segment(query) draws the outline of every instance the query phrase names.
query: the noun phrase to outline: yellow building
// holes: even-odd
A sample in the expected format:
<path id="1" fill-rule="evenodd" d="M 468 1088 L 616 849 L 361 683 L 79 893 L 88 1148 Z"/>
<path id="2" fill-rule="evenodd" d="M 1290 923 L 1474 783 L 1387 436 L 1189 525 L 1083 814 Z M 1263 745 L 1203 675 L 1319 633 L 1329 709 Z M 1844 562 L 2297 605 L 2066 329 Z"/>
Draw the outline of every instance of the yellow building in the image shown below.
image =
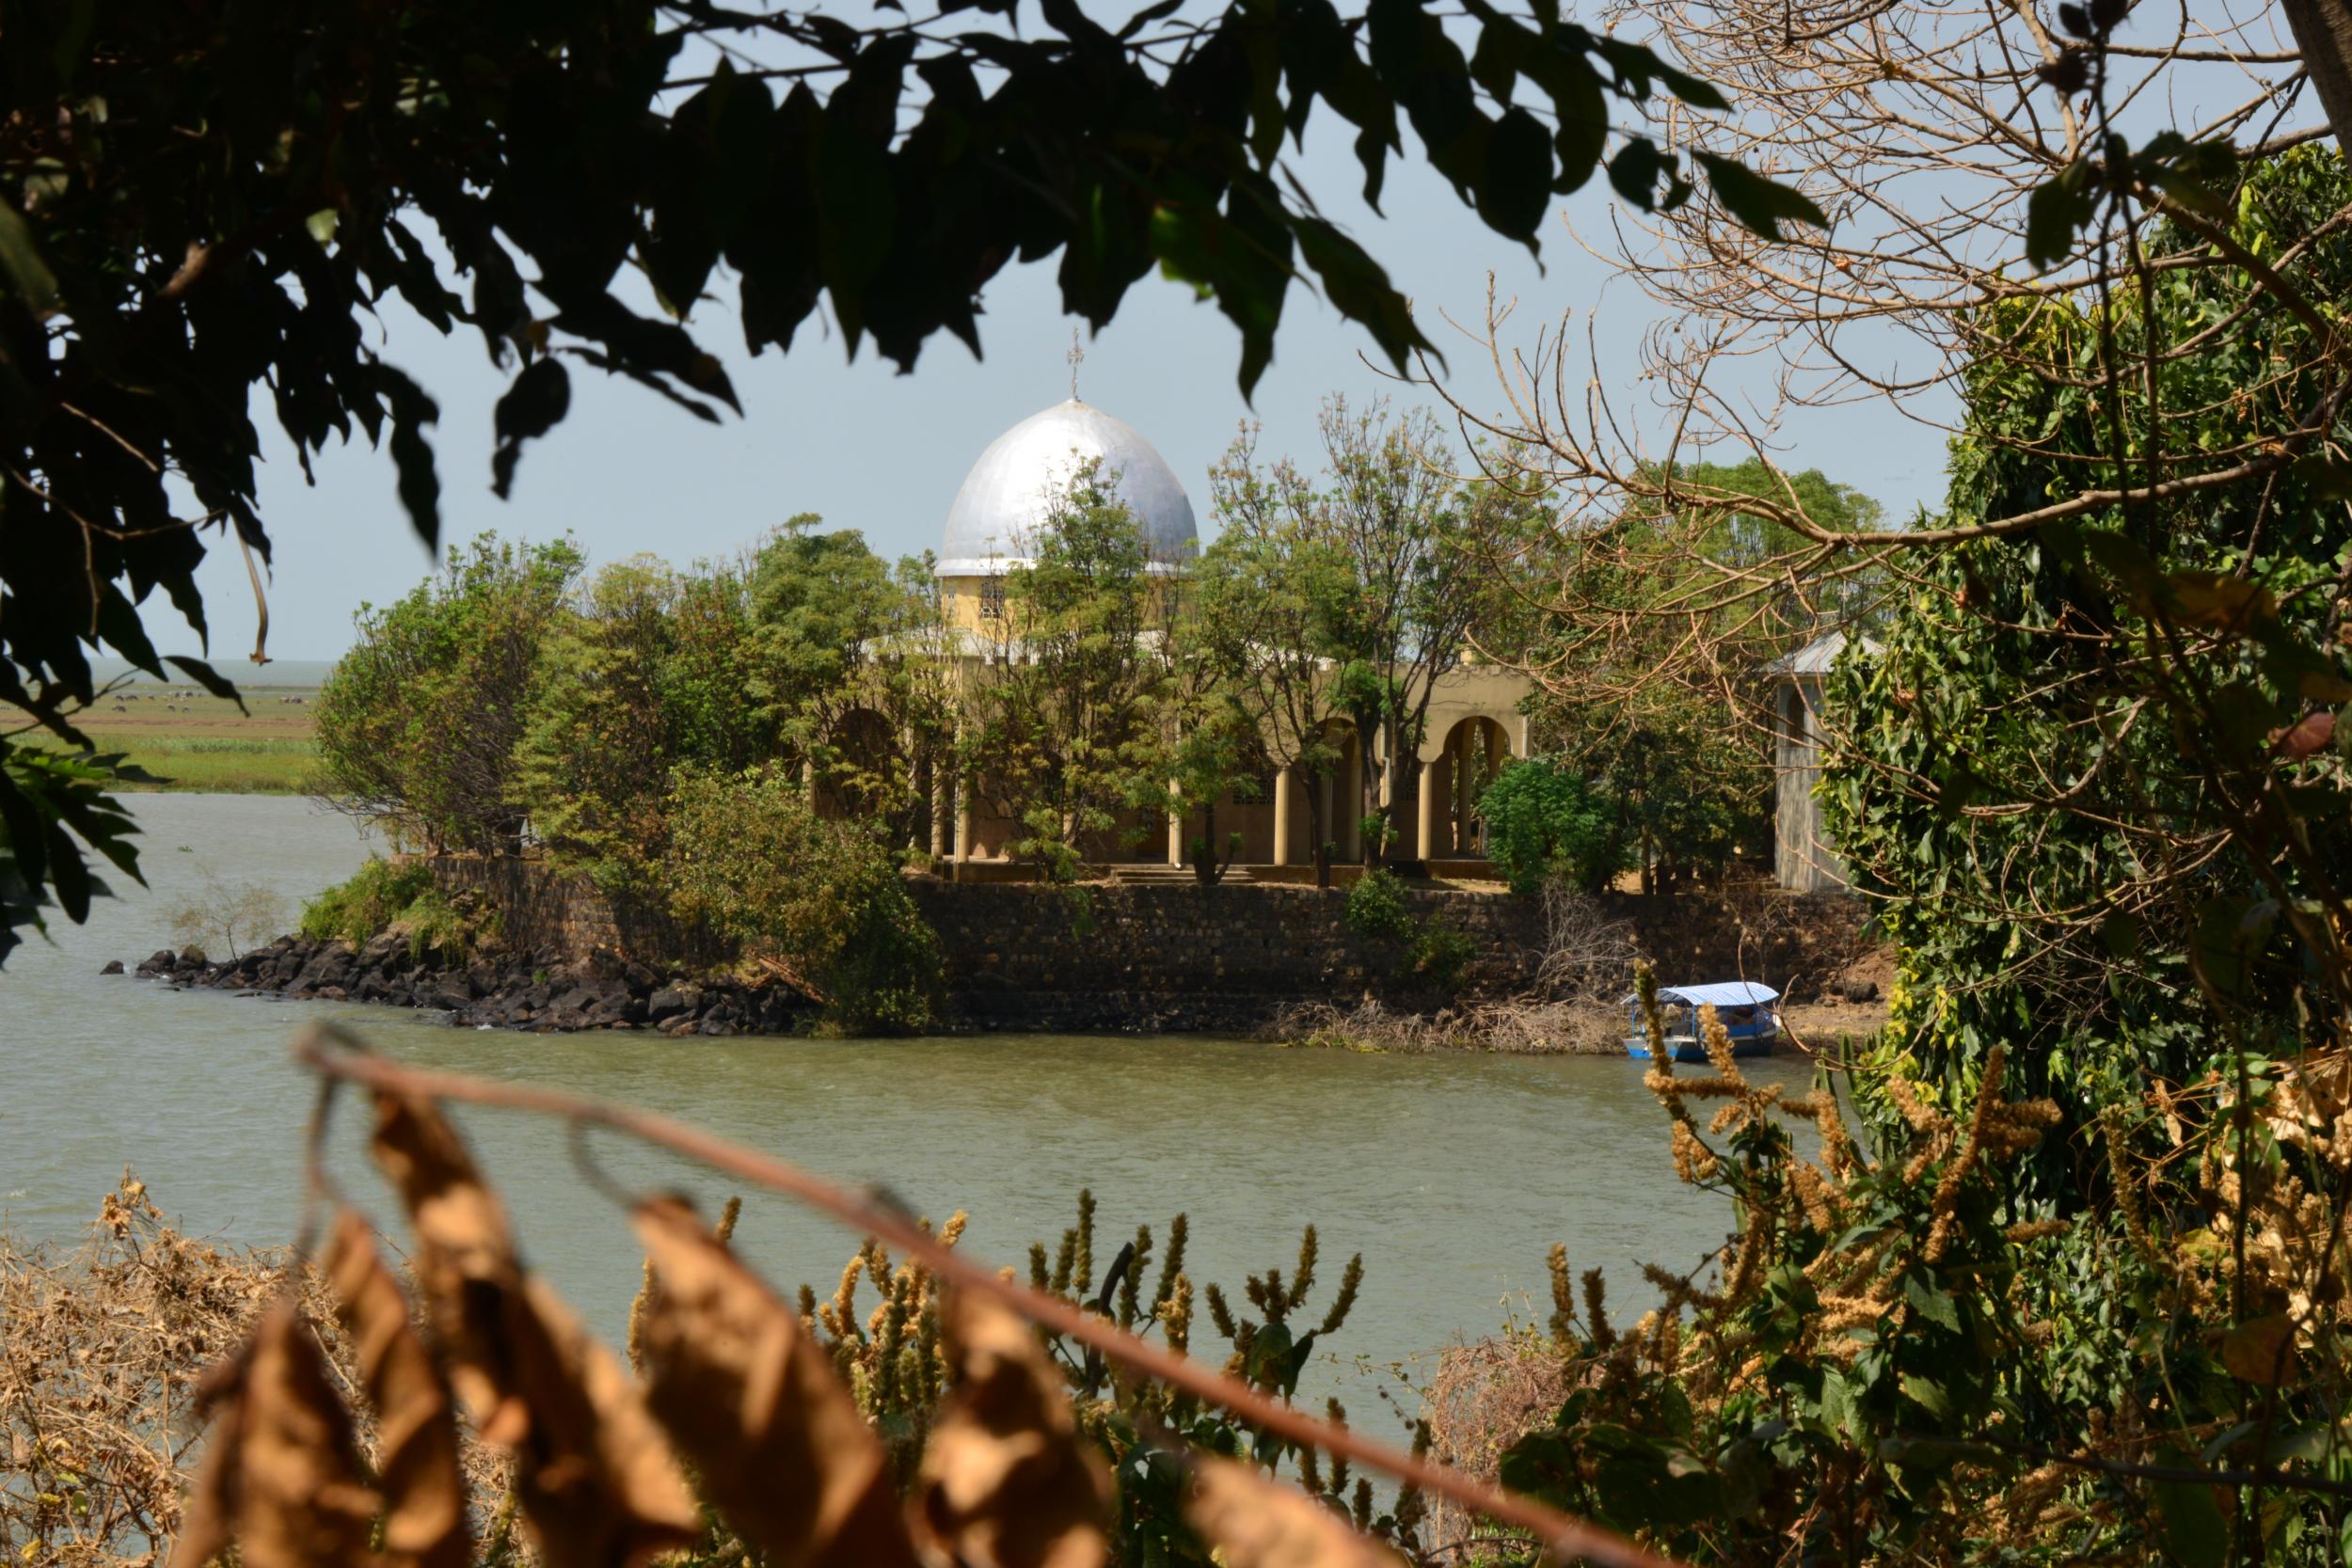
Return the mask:
<path id="1" fill-rule="evenodd" d="M 1180 578 L 1200 548 L 1195 512 L 1183 483 L 1148 439 L 1121 420 L 1073 397 L 1020 421 L 992 442 L 969 470 L 949 510 L 936 567 L 947 620 L 970 649 L 981 645 L 1005 610 L 1005 575 L 1029 562 L 1043 518 L 1082 464 L 1096 463 L 1100 479 L 1129 510 L 1142 532 L 1154 574 Z M 1399 851 L 1453 873 L 1475 873 L 1485 859 L 1474 798 L 1505 759 L 1528 752 L 1528 721 L 1519 708 L 1530 688 L 1522 676 L 1467 662 L 1438 677 L 1424 740 L 1405 777 L 1406 838 Z M 1283 768 L 1240 800 L 1230 796 L 1217 806 L 1218 834 L 1240 832 L 1243 847 L 1233 862 L 1263 880 L 1305 874 L 1314 862 L 1306 788 L 1324 791 L 1321 817 L 1343 863 L 1361 854 L 1356 812 L 1366 759 L 1347 720 L 1334 717 L 1327 727 L 1344 760 L 1330 777 L 1311 781 Z M 977 878 L 1005 865 L 1015 824 L 991 814 L 972 790 L 934 813 L 931 851 L 950 875 Z M 1184 864 L 1185 825 L 1172 818 L 1165 825 L 1130 820 L 1089 847 L 1089 859 L 1107 864 Z"/>

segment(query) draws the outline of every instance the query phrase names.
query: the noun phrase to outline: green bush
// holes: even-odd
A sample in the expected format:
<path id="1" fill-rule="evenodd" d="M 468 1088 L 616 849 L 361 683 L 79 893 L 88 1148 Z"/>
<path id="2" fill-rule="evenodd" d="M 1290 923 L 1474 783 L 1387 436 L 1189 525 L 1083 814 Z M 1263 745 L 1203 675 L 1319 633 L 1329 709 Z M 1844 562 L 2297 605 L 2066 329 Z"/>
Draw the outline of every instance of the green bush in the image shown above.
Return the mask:
<path id="1" fill-rule="evenodd" d="M 1342 916 L 1348 928 L 1359 935 L 1377 940 L 1408 936 L 1414 926 L 1402 880 L 1390 869 L 1379 867 L 1365 874 L 1346 892 Z"/>
<path id="2" fill-rule="evenodd" d="M 1475 939 L 1439 915 L 1421 923 L 1411 943 L 1410 958 L 1417 975 L 1440 990 L 1453 990 L 1459 982 L 1464 969 L 1479 949 Z"/>
<path id="3" fill-rule="evenodd" d="M 430 870 L 419 862 L 397 863 L 372 857 L 346 881 L 327 889 L 304 906 L 299 924 L 300 934 L 310 941 L 344 940 L 357 945 L 389 927 L 421 897 L 435 891 Z"/>
<path id="4" fill-rule="evenodd" d="M 777 964 L 821 1002 L 828 1031 L 848 1034 L 919 1032 L 933 1022 L 944 973 L 936 937 L 916 909 L 889 850 L 866 827 L 817 817 L 798 779 L 770 770 L 736 775 L 682 771 L 675 779 L 670 808 L 672 836 L 664 871 L 673 912 L 742 944 L 747 956 Z"/>
<path id="5" fill-rule="evenodd" d="M 384 929 L 397 929 L 406 937 L 411 958 L 421 958 L 427 950 L 437 950 L 454 960 L 464 962 L 496 931 L 495 916 L 485 922 L 446 896 L 435 882 L 428 867 L 421 862 L 394 863 L 373 857 L 353 877 L 306 903 L 299 925 L 301 935 L 312 941 L 342 940 L 358 947 Z"/>
<path id="6" fill-rule="evenodd" d="M 1516 893 L 1533 893 L 1553 877 L 1565 877 L 1585 891 L 1598 891 L 1628 864 L 1627 844 L 1615 798 L 1558 758 L 1540 756 L 1507 765 L 1479 800 L 1486 824 L 1488 855 Z"/>

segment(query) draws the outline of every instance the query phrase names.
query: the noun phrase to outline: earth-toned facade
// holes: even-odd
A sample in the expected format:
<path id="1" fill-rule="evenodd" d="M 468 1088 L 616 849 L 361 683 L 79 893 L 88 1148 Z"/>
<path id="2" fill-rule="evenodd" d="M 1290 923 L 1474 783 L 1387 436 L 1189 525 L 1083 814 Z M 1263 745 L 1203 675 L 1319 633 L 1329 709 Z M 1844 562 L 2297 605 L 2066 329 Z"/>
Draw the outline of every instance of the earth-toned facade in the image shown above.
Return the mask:
<path id="1" fill-rule="evenodd" d="M 1182 481 L 1148 439 L 1123 421 L 1073 397 L 1018 422 L 991 443 L 970 468 L 949 509 L 935 568 L 949 625 L 965 637 L 968 658 L 1002 610 L 1004 576 L 1028 562 L 1056 498 L 1089 461 L 1097 465 L 1097 479 L 1128 507 L 1143 534 L 1154 574 L 1181 577 L 1201 548 L 1194 508 Z M 1529 723 L 1519 707 L 1530 688 L 1521 676 L 1467 662 L 1439 677 L 1431 701 L 1426 736 L 1402 775 L 1407 805 L 1401 854 L 1434 863 L 1484 863 L 1483 831 L 1474 800 L 1506 759 L 1527 755 Z M 1263 880 L 1311 873 L 1315 846 L 1309 842 L 1309 787 L 1324 791 L 1320 818 L 1339 862 L 1359 858 L 1361 842 L 1356 809 L 1368 759 L 1346 721 L 1334 718 L 1327 726 L 1343 760 L 1330 777 L 1311 781 L 1287 768 L 1217 803 L 1217 833 L 1239 832 L 1243 843 L 1233 862 Z M 931 816 L 931 852 L 941 871 L 965 880 L 1025 875 L 1008 854 L 1017 825 L 988 811 L 984 791 L 943 786 Z M 1133 816 L 1087 846 L 1089 860 L 1112 866 L 1184 863 L 1184 825 L 1172 817 L 1164 823 Z"/>

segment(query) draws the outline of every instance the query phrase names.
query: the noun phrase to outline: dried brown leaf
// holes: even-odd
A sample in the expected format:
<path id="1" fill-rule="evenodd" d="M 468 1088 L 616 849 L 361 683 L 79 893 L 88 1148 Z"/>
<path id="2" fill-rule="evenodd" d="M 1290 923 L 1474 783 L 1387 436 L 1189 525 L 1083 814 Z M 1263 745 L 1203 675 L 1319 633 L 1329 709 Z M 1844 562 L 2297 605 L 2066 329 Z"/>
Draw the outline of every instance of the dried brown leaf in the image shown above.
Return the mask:
<path id="1" fill-rule="evenodd" d="M 359 1215 L 346 1209 L 340 1215 L 322 1263 L 353 1345 L 363 1387 L 377 1422 L 376 1469 L 385 1498 L 381 1547 L 390 1562 L 422 1568 L 464 1568 L 470 1557 L 458 1436 L 450 1392 L 427 1348 L 412 1327 L 406 1298 L 378 1252 L 371 1228 Z"/>
<path id="2" fill-rule="evenodd" d="M 375 1153 L 409 1207 L 417 1245 L 417 1273 L 430 1313 L 452 1357 L 453 1381 L 475 1410 L 482 1435 L 514 1449 L 514 1485 L 543 1557 L 554 1568 L 617 1568 L 693 1540 L 701 1521 L 667 1443 L 617 1359 L 589 1336 L 555 1292 L 522 1273 L 502 1211 L 454 1132 L 432 1103 L 412 1098 L 379 1094 Z"/>
<path id="3" fill-rule="evenodd" d="M 511 1299 L 520 1286 L 521 1269 L 502 1205 L 480 1176 L 461 1140 L 434 1104 L 412 1097 L 378 1093 L 374 1151 L 377 1162 L 402 1196 L 415 1235 L 413 1264 L 432 1323 L 451 1364 L 451 1379 L 472 1414 L 478 1433 L 487 1442 L 510 1446 L 521 1438 L 530 1416 L 495 1373 L 501 1338 L 501 1304 Z"/>
<path id="4" fill-rule="evenodd" d="M 987 1296 L 961 1289 L 947 1295 L 943 1328 L 960 1382 L 942 1410 L 924 1454 L 915 1527 L 926 1555 L 967 1568 L 1099 1568 L 1108 1555 L 1104 1528 L 1112 1497 L 1103 1462 L 1082 1443 L 1062 1381 L 1049 1365 L 1028 1323 Z"/>
<path id="5" fill-rule="evenodd" d="M 653 1282 L 640 1324 L 650 1407 L 695 1466 L 705 1493 L 772 1568 L 910 1568 L 916 1561 L 880 1444 L 834 1372 L 829 1357 L 802 1329 L 797 1317 L 679 1202 L 658 1200 L 639 1205 L 634 1223 L 653 1266 Z"/>
<path id="6" fill-rule="evenodd" d="M 516 1450 L 516 1486 L 544 1557 L 557 1568 L 603 1568 L 644 1561 L 655 1553 L 692 1541 L 701 1520 L 662 1433 L 645 1409 L 638 1389 L 611 1351 L 588 1335 L 566 1305 L 540 1280 L 532 1277 L 508 1304 L 506 1317 L 514 1387 L 531 1414 L 529 1433 Z"/>
<path id="7" fill-rule="evenodd" d="M 2295 1330 L 2292 1319 L 2285 1313 L 2274 1313 L 2242 1323 L 2227 1332 L 2221 1342 L 2221 1359 L 2231 1374 L 2239 1380 L 2272 1386 L 2285 1381 L 2296 1367 L 2293 1348 Z"/>
<path id="8" fill-rule="evenodd" d="M 1279 1483 L 1238 1462 L 1204 1456 L 1195 1461 L 1195 1488 L 1186 1507 L 1188 1520 L 1228 1568 L 1402 1568 L 1402 1558 L 1357 1530 L 1339 1513 L 1294 1487 Z"/>
<path id="9" fill-rule="evenodd" d="M 317 1568 L 321 1565 L 373 1563 L 370 1539 L 377 1497 L 361 1479 L 350 1418 L 330 1384 L 323 1354 L 290 1298 L 272 1306 L 228 1377 L 224 1403 L 209 1435 L 208 1449 L 172 1558 L 173 1568 L 200 1568 L 233 1543 L 245 1568 Z"/>

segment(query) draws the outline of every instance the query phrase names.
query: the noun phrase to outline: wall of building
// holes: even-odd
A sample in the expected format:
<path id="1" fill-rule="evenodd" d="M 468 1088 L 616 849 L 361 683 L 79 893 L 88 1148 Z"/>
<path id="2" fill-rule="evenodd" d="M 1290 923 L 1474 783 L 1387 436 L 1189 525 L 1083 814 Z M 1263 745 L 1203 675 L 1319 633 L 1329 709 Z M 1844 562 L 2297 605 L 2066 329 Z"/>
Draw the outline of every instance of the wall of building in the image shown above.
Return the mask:
<path id="1" fill-rule="evenodd" d="M 1849 887 L 1845 863 L 1829 841 L 1814 790 L 1820 778 L 1821 753 L 1820 716 L 1821 684 L 1818 677 L 1785 678 L 1775 692 L 1775 870 L 1780 886 L 1799 893 L 1836 893 Z"/>

